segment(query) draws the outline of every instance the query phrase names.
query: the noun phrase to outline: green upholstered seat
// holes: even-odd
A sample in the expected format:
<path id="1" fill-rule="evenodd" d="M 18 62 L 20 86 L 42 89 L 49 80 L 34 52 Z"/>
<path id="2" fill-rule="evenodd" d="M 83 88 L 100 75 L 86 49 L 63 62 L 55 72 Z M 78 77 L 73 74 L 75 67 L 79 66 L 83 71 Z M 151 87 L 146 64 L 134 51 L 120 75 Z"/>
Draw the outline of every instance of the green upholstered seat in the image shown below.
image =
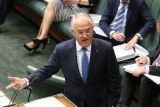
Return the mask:
<path id="1" fill-rule="evenodd" d="M 50 78 L 42 82 L 38 82 L 31 87 L 33 87 L 33 91 L 32 95 L 35 96 L 37 97 L 35 98 L 40 98 L 53 95 L 58 93 L 62 93 L 63 92 L 63 88 L 65 83 L 65 80 L 61 71 L 59 72 L 58 73 L 54 75 Z M 38 69 L 30 65 L 28 65 L 27 68 L 27 74 L 29 74 L 35 71 L 36 70 Z"/>
<path id="2" fill-rule="evenodd" d="M 47 3 L 43 0 L 16 0 L 14 7 L 28 18 L 35 22 L 36 23 L 40 25 L 41 23 L 42 18 L 44 13 L 45 7 L 46 9 Z M 61 41 L 73 38 L 73 36 L 70 30 L 70 22 L 57 22 L 53 24 L 49 33 L 58 40 Z M 93 12 L 91 13 L 102 14 L 103 11 L 106 3 L 108 1 L 106 0 L 100 0 L 100 2 L 93 7 L 92 11 Z"/>
<path id="3" fill-rule="evenodd" d="M 149 51 L 151 51 L 159 45 L 160 45 L 160 33 L 158 33 L 155 29 L 155 31 L 149 34 L 144 40 L 139 43 Z M 148 7 L 153 17 L 157 20 L 158 17 L 160 17 L 160 8 L 159 3 L 160 5 L 160 0 L 145 0 Z"/>

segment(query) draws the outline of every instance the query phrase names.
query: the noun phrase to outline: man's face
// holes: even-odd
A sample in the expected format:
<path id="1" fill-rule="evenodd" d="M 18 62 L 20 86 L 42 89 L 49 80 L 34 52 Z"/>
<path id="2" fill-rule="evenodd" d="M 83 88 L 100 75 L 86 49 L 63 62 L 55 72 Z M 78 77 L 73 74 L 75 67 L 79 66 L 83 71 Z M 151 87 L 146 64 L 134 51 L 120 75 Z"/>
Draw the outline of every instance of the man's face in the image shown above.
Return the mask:
<path id="1" fill-rule="evenodd" d="M 80 46 L 81 45 L 83 47 L 87 47 L 92 43 L 93 37 L 93 27 L 91 23 L 88 18 L 87 19 L 76 21 L 73 27 L 72 32 L 76 39 Z"/>
<path id="2" fill-rule="evenodd" d="M 160 18 L 157 22 L 157 31 L 160 32 Z"/>

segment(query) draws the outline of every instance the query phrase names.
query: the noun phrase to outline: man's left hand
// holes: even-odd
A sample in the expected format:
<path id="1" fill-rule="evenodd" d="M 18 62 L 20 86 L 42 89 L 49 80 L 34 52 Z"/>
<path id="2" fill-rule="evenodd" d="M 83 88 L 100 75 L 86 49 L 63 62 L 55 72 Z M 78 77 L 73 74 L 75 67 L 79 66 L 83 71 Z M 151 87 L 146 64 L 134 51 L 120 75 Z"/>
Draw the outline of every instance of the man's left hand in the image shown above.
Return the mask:
<path id="1" fill-rule="evenodd" d="M 142 74 L 146 73 L 145 72 L 145 66 L 140 66 L 142 67 L 139 67 L 134 71 L 132 73 L 133 76 L 138 77 Z"/>

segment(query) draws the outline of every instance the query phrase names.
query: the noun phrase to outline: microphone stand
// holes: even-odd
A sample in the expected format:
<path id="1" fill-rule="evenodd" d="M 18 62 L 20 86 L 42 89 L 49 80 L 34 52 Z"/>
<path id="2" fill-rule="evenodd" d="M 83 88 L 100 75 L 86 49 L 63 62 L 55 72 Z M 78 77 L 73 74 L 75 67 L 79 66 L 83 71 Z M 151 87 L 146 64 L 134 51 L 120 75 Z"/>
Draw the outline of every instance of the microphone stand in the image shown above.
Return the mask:
<path id="1" fill-rule="evenodd" d="M 8 105 L 2 107 L 11 107 L 15 105 L 14 102 L 16 98 L 22 87 L 26 85 L 27 83 L 28 82 L 24 83 L 19 89 L 16 89 Z"/>
<path id="2" fill-rule="evenodd" d="M 30 97 L 32 92 L 32 87 L 31 86 L 26 89 L 29 90 L 29 94 L 27 100 L 28 103 L 30 101 Z"/>
<path id="3" fill-rule="evenodd" d="M 22 87 L 26 85 L 27 83 L 28 82 L 24 83 L 19 89 L 16 89 L 8 105 L 6 106 L 2 106 L 5 107 L 11 107 L 15 105 L 14 102 L 17 96 L 21 89 L 23 89 Z M 31 81 L 28 86 L 24 87 L 25 90 L 26 89 L 30 90 L 29 95 L 27 101 L 29 101 L 32 91 L 31 85 L 34 84 L 32 83 L 41 79 L 38 77 L 33 77 Z"/>

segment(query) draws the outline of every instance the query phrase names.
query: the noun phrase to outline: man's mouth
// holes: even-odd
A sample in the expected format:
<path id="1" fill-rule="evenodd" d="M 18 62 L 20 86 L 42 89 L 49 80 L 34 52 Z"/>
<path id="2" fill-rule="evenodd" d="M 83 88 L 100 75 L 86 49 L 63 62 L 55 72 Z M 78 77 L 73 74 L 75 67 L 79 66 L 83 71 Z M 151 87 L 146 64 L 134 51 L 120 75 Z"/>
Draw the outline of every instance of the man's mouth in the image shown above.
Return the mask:
<path id="1" fill-rule="evenodd" d="M 88 39 L 84 39 L 82 40 L 83 42 L 88 41 Z"/>

